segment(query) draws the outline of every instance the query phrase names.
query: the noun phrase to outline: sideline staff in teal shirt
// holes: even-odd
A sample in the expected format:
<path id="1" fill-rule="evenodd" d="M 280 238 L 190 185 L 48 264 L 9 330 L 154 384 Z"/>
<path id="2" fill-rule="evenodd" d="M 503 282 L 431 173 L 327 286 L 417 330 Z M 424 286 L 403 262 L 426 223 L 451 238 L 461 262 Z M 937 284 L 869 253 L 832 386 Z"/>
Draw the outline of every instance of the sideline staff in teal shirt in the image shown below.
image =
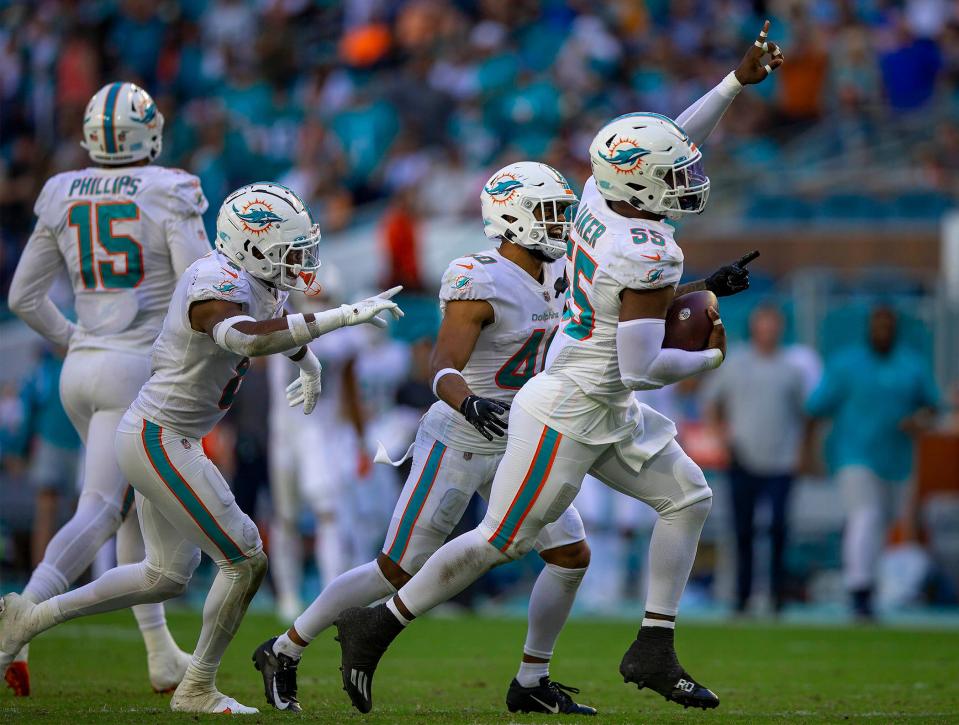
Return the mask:
<path id="1" fill-rule="evenodd" d="M 933 377 L 922 357 L 903 345 L 896 345 L 896 313 L 888 307 L 876 307 L 870 316 L 868 345 L 859 345 L 838 353 L 827 365 L 823 378 L 806 403 L 807 414 L 815 418 L 833 418 L 833 427 L 826 444 L 826 458 L 833 472 L 849 466 L 865 466 L 883 481 L 898 482 L 906 480 L 912 472 L 913 442 L 911 434 L 923 416 L 927 417 L 938 404 L 939 394 Z"/>

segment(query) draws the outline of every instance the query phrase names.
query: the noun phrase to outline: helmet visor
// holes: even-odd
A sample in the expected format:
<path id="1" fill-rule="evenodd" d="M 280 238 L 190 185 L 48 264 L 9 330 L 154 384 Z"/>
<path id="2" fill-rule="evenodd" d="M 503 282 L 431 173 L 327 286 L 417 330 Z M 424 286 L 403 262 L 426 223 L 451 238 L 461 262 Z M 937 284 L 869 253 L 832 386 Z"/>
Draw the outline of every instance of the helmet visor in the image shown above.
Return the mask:
<path id="1" fill-rule="evenodd" d="M 664 205 L 672 211 L 683 213 L 700 213 L 705 207 L 709 195 L 710 182 L 704 171 L 701 153 L 697 150 L 691 158 L 671 166 L 661 165 L 655 168 L 654 172 L 668 187 L 663 196 Z"/>

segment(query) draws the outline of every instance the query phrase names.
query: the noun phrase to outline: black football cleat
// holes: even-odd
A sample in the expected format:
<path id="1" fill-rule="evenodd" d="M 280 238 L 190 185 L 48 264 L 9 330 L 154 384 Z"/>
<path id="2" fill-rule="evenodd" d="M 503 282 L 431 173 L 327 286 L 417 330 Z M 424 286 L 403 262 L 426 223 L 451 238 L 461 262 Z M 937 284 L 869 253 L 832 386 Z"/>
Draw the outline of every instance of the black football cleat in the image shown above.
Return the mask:
<path id="1" fill-rule="evenodd" d="M 385 605 L 381 604 L 375 607 L 352 607 L 341 612 L 335 622 L 338 634 L 336 638 L 341 647 L 341 674 L 344 687 L 354 706 L 362 713 L 369 713 L 373 707 L 372 692 L 372 679 L 379 661 L 392 641 L 402 631 L 403 626 Z"/>
<path id="2" fill-rule="evenodd" d="M 257 647 L 252 656 L 255 668 L 260 672 L 263 679 L 265 694 L 267 702 L 278 710 L 294 713 L 301 713 L 301 707 L 297 698 L 297 684 L 296 677 L 299 660 L 284 654 L 276 654 L 272 648 L 277 638 L 275 637 Z"/>
<path id="3" fill-rule="evenodd" d="M 675 653 L 673 641 L 674 630 L 660 627 L 647 627 L 641 629 L 622 659 L 620 670 L 625 682 L 634 682 L 639 689 L 648 688 L 664 696 L 667 700 L 681 704 L 684 708 L 693 707 L 711 709 L 719 706 L 720 700 L 712 691 L 695 681 L 681 666 Z"/>
<path id="4" fill-rule="evenodd" d="M 568 693 L 579 694 L 579 688 L 569 687 L 553 681 L 546 677 L 542 677 L 536 687 L 522 687 L 514 677 L 507 692 L 506 701 L 509 712 L 559 714 L 596 715 L 597 709 L 576 703 Z"/>

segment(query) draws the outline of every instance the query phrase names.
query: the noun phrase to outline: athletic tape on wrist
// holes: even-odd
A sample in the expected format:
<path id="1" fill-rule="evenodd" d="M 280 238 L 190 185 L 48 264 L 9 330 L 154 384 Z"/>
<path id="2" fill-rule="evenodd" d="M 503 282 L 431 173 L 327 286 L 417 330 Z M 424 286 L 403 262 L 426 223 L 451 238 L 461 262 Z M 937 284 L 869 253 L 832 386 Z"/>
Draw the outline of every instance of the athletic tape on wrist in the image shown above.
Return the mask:
<path id="1" fill-rule="evenodd" d="M 256 322 L 256 318 L 246 315 L 237 315 L 223 320 L 217 323 L 213 329 L 213 338 L 217 345 L 224 347 L 226 334 L 232 327 L 241 322 L 246 321 Z"/>
<path id="2" fill-rule="evenodd" d="M 432 391 L 434 396 L 438 397 L 437 388 L 438 383 L 441 378 L 449 374 L 457 375 L 461 378 L 465 379 L 461 371 L 453 368 L 444 368 L 437 372 L 432 383 Z"/>
<path id="3" fill-rule="evenodd" d="M 298 345 L 304 345 L 313 339 L 308 324 L 305 320 L 305 316 L 301 313 L 295 313 L 286 317 L 289 329 L 291 333 L 294 343 Z"/>

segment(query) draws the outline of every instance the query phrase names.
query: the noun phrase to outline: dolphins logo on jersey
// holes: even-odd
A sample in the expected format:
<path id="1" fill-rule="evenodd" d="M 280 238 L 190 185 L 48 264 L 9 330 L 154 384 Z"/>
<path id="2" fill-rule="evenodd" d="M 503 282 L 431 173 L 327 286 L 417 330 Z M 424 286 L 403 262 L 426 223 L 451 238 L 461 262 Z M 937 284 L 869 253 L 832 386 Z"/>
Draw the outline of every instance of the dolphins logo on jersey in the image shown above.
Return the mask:
<path id="1" fill-rule="evenodd" d="M 222 294 L 226 295 L 230 295 L 234 293 L 238 288 L 235 284 L 227 280 L 225 280 L 213 285 L 214 289 Z"/>
<path id="2" fill-rule="evenodd" d="M 494 203 L 500 205 L 505 204 L 513 198 L 516 194 L 518 189 L 523 188 L 524 184 L 512 174 L 506 173 L 495 178 L 483 189 L 491 198 Z"/>
<path id="3" fill-rule="evenodd" d="M 663 273 L 663 270 L 659 268 L 655 268 L 649 270 L 646 275 L 644 281 L 648 283 L 653 283 L 660 279 Z"/>
<path id="4" fill-rule="evenodd" d="M 617 173 L 630 174 L 641 166 L 643 157 L 649 154 L 649 150 L 639 146 L 635 140 L 627 138 L 620 138 L 608 146 L 610 152 L 608 156 L 600 152 L 599 156 L 613 166 Z"/>
<path id="5" fill-rule="evenodd" d="M 261 199 L 255 199 L 243 206 L 242 213 L 233 206 L 233 210 L 242 222 L 244 230 L 258 236 L 266 232 L 272 224 L 279 224 L 286 221 L 274 213 L 271 206 Z"/>
<path id="6" fill-rule="evenodd" d="M 450 284 L 451 289 L 461 290 L 470 286 L 472 282 L 472 278 L 465 275 L 459 275 L 454 278 Z"/>

